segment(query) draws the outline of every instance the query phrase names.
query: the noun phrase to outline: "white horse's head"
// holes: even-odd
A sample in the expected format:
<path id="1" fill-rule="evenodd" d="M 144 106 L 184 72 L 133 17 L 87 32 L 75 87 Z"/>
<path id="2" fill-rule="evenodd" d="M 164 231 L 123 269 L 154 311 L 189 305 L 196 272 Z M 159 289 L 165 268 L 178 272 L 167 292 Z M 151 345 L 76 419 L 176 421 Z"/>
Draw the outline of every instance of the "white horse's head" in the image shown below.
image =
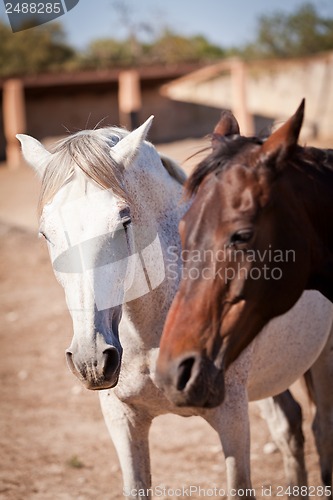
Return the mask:
<path id="1" fill-rule="evenodd" d="M 25 135 L 19 135 L 24 156 L 42 178 L 40 233 L 47 241 L 55 275 L 65 291 L 66 301 L 73 320 L 74 334 L 71 345 L 66 353 L 69 366 L 75 375 L 90 389 L 103 389 L 115 386 L 118 380 L 122 354 L 118 333 L 123 304 L 146 294 L 163 282 L 165 276 L 162 253 L 156 225 L 138 220 L 137 207 L 132 202 L 142 182 L 135 167 L 139 157 L 141 164 L 157 163 L 161 167 L 161 160 L 155 149 L 144 140 L 152 122 L 152 117 L 132 133 L 114 127 L 78 133 L 60 142 L 53 153 L 48 152 L 37 140 Z M 154 221 L 154 214 L 150 213 L 150 219 Z"/>

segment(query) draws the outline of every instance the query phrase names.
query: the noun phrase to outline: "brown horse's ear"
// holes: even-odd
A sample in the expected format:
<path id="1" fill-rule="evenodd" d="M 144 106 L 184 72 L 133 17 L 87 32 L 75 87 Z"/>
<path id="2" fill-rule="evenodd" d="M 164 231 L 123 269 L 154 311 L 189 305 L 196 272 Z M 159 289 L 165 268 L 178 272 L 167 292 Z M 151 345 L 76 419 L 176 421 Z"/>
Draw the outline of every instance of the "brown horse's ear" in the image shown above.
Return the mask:
<path id="1" fill-rule="evenodd" d="M 234 135 L 239 135 L 240 133 L 239 125 L 236 119 L 233 114 L 229 111 L 223 110 L 219 121 L 215 127 L 212 135 L 211 144 L 214 151 L 218 146 L 225 136 Z"/>
<path id="2" fill-rule="evenodd" d="M 262 146 L 259 154 L 267 159 L 274 158 L 281 166 L 281 161 L 285 160 L 286 158 L 292 151 L 297 144 L 304 117 L 305 98 L 303 99 L 295 114 L 282 126 L 269 137 Z"/>

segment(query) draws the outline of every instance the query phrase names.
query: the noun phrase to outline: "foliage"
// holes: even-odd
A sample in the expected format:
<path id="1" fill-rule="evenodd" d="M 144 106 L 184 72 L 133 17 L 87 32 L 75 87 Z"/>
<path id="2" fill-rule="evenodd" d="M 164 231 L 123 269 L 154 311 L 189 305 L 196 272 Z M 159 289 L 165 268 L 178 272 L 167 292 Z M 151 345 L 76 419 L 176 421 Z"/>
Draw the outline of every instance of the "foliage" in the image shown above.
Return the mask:
<path id="1" fill-rule="evenodd" d="M 0 22 L 0 76 L 4 77 L 38 73 L 55 70 L 59 68 L 74 55 L 74 50 L 62 42 L 64 35 L 61 26 L 57 23 L 48 24 L 37 28 L 24 30 L 19 32 L 14 35 L 5 23 Z"/>
<path id="2" fill-rule="evenodd" d="M 175 64 L 183 62 L 192 62 L 209 61 L 225 56 L 225 51 L 219 47 L 211 44 L 202 36 L 198 36 L 187 38 L 166 30 L 161 36 L 151 43 L 142 43 L 133 35 L 123 41 L 112 39 L 102 39 L 94 41 L 89 47 L 82 60 L 82 64 L 87 67 L 104 69 L 110 67 L 117 67 L 160 64 Z"/>
<path id="3" fill-rule="evenodd" d="M 269 16 L 262 16 L 259 20 L 258 33 L 256 41 L 245 48 L 243 54 L 248 57 L 276 57 L 281 58 L 305 56 L 328 50 L 333 50 L 333 19 L 322 18 L 317 12 L 314 6 L 310 4 L 305 4 L 299 8 L 296 12 L 289 16 L 280 12 Z"/>
<path id="4" fill-rule="evenodd" d="M 23 31 L 13 34 L 5 24 L 0 22 L 0 77 L 16 76 L 63 70 L 70 71 L 93 69 L 105 69 L 115 67 L 126 67 L 156 64 L 172 64 L 186 62 L 212 61 L 225 55 L 225 50 L 211 44 L 202 36 L 187 38 L 166 30 L 161 36 L 151 43 L 141 43 L 133 33 L 126 40 L 106 39 L 94 40 L 83 53 L 77 52 L 63 42 L 64 35 L 60 24 L 54 23 Z"/>
<path id="5" fill-rule="evenodd" d="M 153 43 L 145 47 L 146 60 L 148 59 L 152 62 L 166 64 L 173 64 L 183 62 L 191 62 L 210 61 L 225 56 L 225 51 L 221 48 L 211 44 L 204 36 L 196 36 L 187 38 L 165 29 L 165 32 Z"/>
<path id="6" fill-rule="evenodd" d="M 135 39 L 130 39 L 123 41 L 112 39 L 99 39 L 91 43 L 82 58 L 82 66 L 89 68 L 93 68 L 104 69 L 114 67 L 133 66 L 140 60 L 141 48 L 137 43 Z"/>

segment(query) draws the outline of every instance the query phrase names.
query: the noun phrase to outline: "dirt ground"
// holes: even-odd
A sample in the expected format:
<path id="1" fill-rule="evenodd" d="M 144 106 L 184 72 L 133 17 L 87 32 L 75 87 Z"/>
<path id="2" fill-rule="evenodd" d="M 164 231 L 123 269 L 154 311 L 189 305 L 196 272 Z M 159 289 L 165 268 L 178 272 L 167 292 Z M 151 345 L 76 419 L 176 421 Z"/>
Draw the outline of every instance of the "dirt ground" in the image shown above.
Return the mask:
<path id="1" fill-rule="evenodd" d="M 35 212 L 38 184 L 30 170 L 23 168 L 16 171 L 0 169 L 0 360 L 0 500 L 7 500 L 122 500 L 122 480 L 117 458 L 102 417 L 97 394 L 84 389 L 67 368 L 64 353 L 71 341 L 71 322 L 65 306 L 62 290 L 54 279 L 44 243 L 37 238 Z M 225 465 L 218 438 L 205 422 L 196 417 L 184 418 L 169 415 L 156 419 L 151 429 L 151 452 L 153 485 L 158 488 L 156 498 L 170 499 L 187 497 L 172 494 L 172 489 L 194 486 L 206 489 L 207 495 L 214 486 L 226 488 Z M 255 406 L 251 407 L 252 450 L 251 455 L 253 485 L 260 499 L 262 486 L 272 485 L 273 489 L 285 483 L 281 457 L 277 451 L 266 455 L 263 448 L 270 439 L 266 425 L 261 419 Z M 320 485 L 317 456 L 310 427 L 312 411 L 307 398 L 296 384 L 294 390 L 303 407 L 306 442 L 306 459 L 309 475 L 309 485 Z M 165 151 L 181 160 L 196 150 L 188 143 L 166 147 Z M 192 491 L 191 498 L 196 499 L 205 497 Z M 163 494 L 163 488 L 170 489 L 168 494 Z"/>

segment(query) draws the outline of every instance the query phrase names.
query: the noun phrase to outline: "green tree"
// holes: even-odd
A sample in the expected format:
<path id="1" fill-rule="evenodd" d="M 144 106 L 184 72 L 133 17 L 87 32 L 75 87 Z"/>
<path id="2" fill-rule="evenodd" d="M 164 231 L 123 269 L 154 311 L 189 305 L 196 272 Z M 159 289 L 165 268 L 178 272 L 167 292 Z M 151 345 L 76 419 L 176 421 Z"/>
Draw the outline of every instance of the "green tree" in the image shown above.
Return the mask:
<path id="1" fill-rule="evenodd" d="M 221 48 L 212 44 L 204 37 L 200 35 L 188 38 L 180 35 L 166 29 L 162 35 L 162 36 L 149 45 L 145 45 L 145 52 L 146 60 L 156 63 L 167 64 L 171 64 L 183 62 L 200 62 L 213 60 L 225 56 L 225 51 Z"/>
<path id="2" fill-rule="evenodd" d="M 83 54 L 81 59 L 83 67 L 92 68 L 104 69 L 112 67 L 134 66 L 138 60 L 136 56 L 136 43 L 133 50 L 133 44 L 131 39 L 123 41 L 112 39 L 99 39 L 92 42 L 85 53 Z"/>
<path id="3" fill-rule="evenodd" d="M 74 57 L 75 51 L 63 42 L 64 34 L 60 24 L 56 23 L 52 23 L 36 28 L 24 30 L 13 34 L 6 24 L 0 22 L 0 77 L 18 76 L 58 70 Z"/>
<path id="4" fill-rule="evenodd" d="M 210 43 L 202 36 L 196 36 L 189 38 L 184 37 L 167 30 L 162 35 L 151 43 L 142 43 L 135 37 L 130 36 L 124 41 L 112 39 L 102 39 L 96 40 L 90 44 L 86 52 L 81 55 L 81 68 L 97 68 L 104 69 L 112 67 L 123 67 L 158 64 L 175 64 L 183 62 L 193 62 L 210 61 L 224 56 L 226 51 Z"/>
<path id="5" fill-rule="evenodd" d="M 291 15 L 278 12 L 270 16 L 262 16 L 259 20 L 258 33 L 257 38 L 254 43 L 247 46 L 244 52 L 245 56 L 260 57 L 278 57 L 282 58 L 293 57 L 299 57 L 314 54 L 319 52 L 333 49 L 333 19 L 322 18 L 317 12 L 314 6 L 310 4 L 305 4 Z"/>

